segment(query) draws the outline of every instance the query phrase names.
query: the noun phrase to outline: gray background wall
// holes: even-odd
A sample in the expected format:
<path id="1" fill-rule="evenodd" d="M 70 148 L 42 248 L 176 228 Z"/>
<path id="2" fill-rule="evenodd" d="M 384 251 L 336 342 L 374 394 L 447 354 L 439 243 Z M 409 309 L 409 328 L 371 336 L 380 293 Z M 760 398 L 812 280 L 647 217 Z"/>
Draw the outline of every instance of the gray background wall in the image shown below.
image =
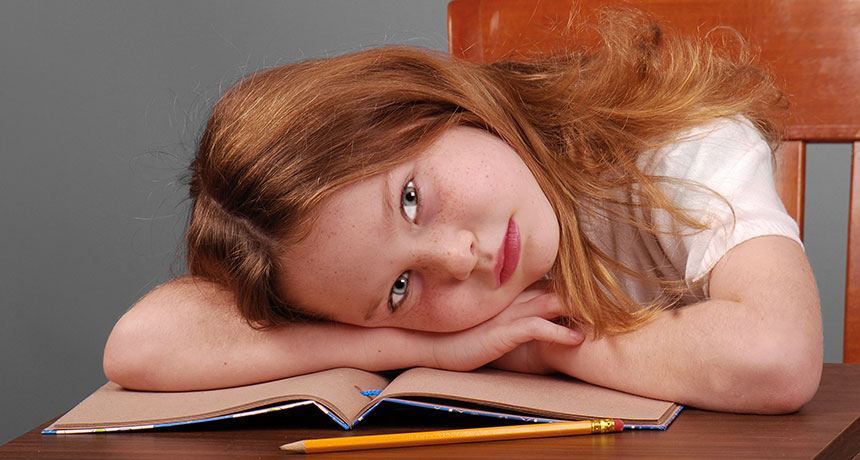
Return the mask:
<path id="1" fill-rule="evenodd" d="M 181 179 L 212 101 L 241 74 L 271 65 L 390 43 L 402 43 L 444 49 L 447 38 L 443 19 L 447 0 L 339 0 L 238 2 L 193 0 L 167 1 L 45 1 L 2 0 L 0 7 L 0 297 L 0 445 L 66 410 L 103 383 L 101 350 L 114 322 L 139 297 L 170 277 L 171 266 L 182 270 L 177 247 L 187 216 L 186 190 Z M 841 361 L 841 315 L 849 161 L 846 145 L 821 145 L 810 150 L 808 172 L 807 248 L 822 290 L 827 362 Z"/>

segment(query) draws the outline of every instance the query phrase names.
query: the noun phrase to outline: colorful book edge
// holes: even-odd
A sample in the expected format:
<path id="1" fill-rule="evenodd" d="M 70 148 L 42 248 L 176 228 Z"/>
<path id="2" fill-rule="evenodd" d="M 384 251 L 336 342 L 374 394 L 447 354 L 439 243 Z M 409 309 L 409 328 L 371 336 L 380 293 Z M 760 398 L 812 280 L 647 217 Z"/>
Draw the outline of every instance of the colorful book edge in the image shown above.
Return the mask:
<path id="1" fill-rule="evenodd" d="M 172 422 L 115 427 L 75 429 L 45 429 L 40 432 L 45 435 L 101 433 L 135 431 L 162 428 L 169 428 L 225 420 L 241 418 L 260 414 L 278 412 L 302 406 L 311 405 L 315 406 L 326 415 L 345 430 L 349 430 L 362 421 L 375 409 L 385 402 L 452 413 L 489 417 L 519 422 L 534 423 L 553 423 L 564 422 L 569 420 L 530 416 L 525 414 L 506 413 L 487 410 L 472 409 L 442 404 L 397 398 L 386 398 L 379 401 L 358 416 L 352 425 L 341 419 L 324 405 L 312 400 L 296 401 L 275 406 L 255 409 L 219 416 L 176 422 Z M 631 423 L 625 423 L 625 429 L 642 430 L 666 430 L 680 413 L 684 406 L 678 405 L 668 419 L 662 424 L 650 425 Z"/>

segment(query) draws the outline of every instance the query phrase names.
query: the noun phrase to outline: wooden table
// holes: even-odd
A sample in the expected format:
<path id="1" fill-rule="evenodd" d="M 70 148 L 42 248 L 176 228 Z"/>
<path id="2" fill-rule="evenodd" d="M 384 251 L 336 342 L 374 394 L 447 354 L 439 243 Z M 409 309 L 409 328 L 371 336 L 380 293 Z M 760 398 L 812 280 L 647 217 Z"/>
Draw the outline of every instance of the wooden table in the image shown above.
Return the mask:
<path id="1" fill-rule="evenodd" d="M 495 459 L 586 458 L 644 459 L 691 458 L 795 458 L 860 459 L 860 365 L 842 364 L 826 364 L 824 370 L 821 386 L 813 400 L 797 413 L 783 416 L 749 416 L 685 409 L 667 431 L 630 431 L 612 434 L 381 450 L 332 454 L 314 454 L 313 459 L 344 458 L 491 458 Z M 298 458 L 298 454 L 283 453 L 277 449 L 280 444 L 300 439 L 416 430 L 415 421 L 405 422 L 404 418 L 416 412 L 394 410 L 365 420 L 354 430 L 347 432 L 335 427 L 332 421 L 317 413 L 309 411 L 267 415 L 211 425 L 169 431 L 56 436 L 40 434 L 41 426 L 0 447 L 0 458 L 81 459 L 185 459 Z M 422 413 L 421 429 L 446 429 L 487 424 L 486 418 Z"/>

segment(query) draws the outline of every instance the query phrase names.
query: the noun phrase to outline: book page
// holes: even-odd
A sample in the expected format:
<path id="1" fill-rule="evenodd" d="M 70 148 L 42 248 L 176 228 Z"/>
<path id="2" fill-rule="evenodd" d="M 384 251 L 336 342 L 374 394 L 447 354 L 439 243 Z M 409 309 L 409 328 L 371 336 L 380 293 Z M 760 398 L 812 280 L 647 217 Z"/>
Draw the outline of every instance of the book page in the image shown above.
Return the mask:
<path id="1" fill-rule="evenodd" d="M 116 427 L 183 422 L 220 416 L 276 403 L 300 400 L 314 400 L 324 405 L 350 426 L 353 422 L 353 418 L 370 399 L 360 391 L 383 389 L 389 382 L 385 377 L 373 373 L 349 368 L 341 368 L 258 384 L 215 390 L 184 392 L 144 392 L 127 390 L 110 381 L 54 423 L 49 429 L 75 429 Z"/>
<path id="2" fill-rule="evenodd" d="M 379 395 L 378 399 L 389 397 L 428 397 L 462 401 L 553 418 L 570 419 L 581 418 L 616 418 L 639 423 L 661 423 L 661 420 L 674 415 L 679 406 L 670 402 L 655 400 L 593 385 L 567 376 L 525 374 L 485 368 L 470 372 L 456 372 L 425 368 L 415 368 L 402 373 Z"/>

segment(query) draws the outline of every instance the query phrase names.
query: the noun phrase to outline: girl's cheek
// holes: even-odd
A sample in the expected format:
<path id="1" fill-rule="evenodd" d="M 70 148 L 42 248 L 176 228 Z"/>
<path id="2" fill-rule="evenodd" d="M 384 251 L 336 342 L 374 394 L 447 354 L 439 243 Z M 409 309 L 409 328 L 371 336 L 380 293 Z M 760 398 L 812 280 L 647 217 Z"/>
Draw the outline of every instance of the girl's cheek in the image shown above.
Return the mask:
<path id="1" fill-rule="evenodd" d="M 451 331 L 464 330 L 483 322 L 474 306 L 480 303 L 468 296 L 460 295 L 455 292 L 440 292 L 437 290 L 431 295 L 425 297 L 428 307 L 425 318 L 436 327 Z"/>

